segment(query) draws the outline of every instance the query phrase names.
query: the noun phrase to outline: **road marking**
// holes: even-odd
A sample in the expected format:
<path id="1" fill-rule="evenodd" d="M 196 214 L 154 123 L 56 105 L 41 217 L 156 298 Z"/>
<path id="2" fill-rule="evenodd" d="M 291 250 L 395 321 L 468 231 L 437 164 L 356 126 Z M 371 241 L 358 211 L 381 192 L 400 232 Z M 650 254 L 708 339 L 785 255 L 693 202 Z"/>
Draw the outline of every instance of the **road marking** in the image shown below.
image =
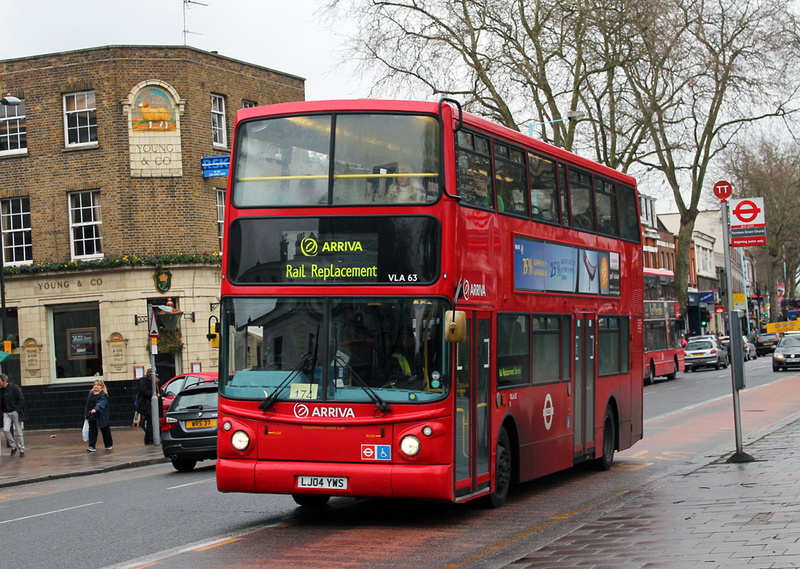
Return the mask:
<path id="1" fill-rule="evenodd" d="M 278 522 L 262 524 L 252 527 L 233 532 L 229 532 L 222 536 L 189 544 L 149 555 L 133 561 L 124 562 L 104 568 L 105 569 L 141 569 L 155 565 L 166 559 L 179 555 L 196 551 L 202 551 L 236 541 L 242 538 L 266 529 L 288 527 L 300 523 L 296 521 L 289 522 Z"/>
<path id="2" fill-rule="evenodd" d="M 63 512 L 78 509 L 92 506 L 102 504 L 102 502 L 96 502 L 55 510 L 21 517 L 9 520 L 0 521 L 0 525 L 8 523 L 30 519 Z"/>
<path id="3" fill-rule="evenodd" d="M 198 481 L 179 485 L 175 486 L 169 487 L 166 489 L 169 490 L 178 489 L 195 485 L 207 483 L 216 480 L 216 478 L 209 478 L 207 479 Z"/>

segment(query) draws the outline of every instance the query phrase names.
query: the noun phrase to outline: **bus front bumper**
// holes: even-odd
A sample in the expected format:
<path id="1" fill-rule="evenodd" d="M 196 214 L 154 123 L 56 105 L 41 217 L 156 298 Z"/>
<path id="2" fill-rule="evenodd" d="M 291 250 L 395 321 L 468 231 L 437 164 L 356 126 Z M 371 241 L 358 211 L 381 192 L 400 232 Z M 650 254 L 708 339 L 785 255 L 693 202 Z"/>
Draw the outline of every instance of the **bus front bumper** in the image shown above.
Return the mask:
<path id="1" fill-rule="evenodd" d="M 219 458 L 217 462 L 216 474 L 218 491 L 224 492 L 268 493 L 279 494 L 318 494 L 335 496 L 412 498 L 454 501 L 453 487 L 454 483 L 452 465 L 322 463 L 263 461 Z"/>

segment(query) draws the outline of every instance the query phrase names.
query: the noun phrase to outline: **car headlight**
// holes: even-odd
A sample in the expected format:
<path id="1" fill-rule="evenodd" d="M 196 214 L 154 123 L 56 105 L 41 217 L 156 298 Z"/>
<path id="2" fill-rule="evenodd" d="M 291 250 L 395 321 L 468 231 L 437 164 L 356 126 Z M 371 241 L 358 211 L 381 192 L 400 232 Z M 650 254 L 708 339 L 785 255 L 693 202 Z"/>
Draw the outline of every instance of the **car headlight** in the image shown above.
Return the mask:
<path id="1" fill-rule="evenodd" d="M 233 448 L 239 451 L 243 451 L 248 448 L 250 440 L 249 435 L 243 431 L 239 430 L 236 430 L 231 437 L 231 444 Z"/>
<path id="2" fill-rule="evenodd" d="M 784 355 L 780 353 L 774 353 L 774 357 L 777 359 L 784 359 Z"/>
<path id="3" fill-rule="evenodd" d="M 400 444 L 400 448 L 401 452 L 407 456 L 412 457 L 418 454 L 420 450 L 420 440 L 415 436 L 411 435 L 407 435 L 402 438 Z"/>

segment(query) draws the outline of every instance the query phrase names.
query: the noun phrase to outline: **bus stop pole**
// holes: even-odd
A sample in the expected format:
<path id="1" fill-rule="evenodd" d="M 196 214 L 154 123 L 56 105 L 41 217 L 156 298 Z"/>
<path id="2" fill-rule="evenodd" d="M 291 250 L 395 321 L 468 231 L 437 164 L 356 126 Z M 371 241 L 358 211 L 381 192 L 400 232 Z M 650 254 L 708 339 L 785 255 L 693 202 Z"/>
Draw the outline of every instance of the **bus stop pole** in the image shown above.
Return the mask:
<path id="1" fill-rule="evenodd" d="M 737 463 L 749 462 L 755 459 L 743 451 L 740 402 L 738 390 L 744 387 L 743 359 L 741 325 L 737 314 L 734 310 L 733 293 L 733 280 L 731 266 L 731 242 L 730 238 L 728 205 L 727 200 L 721 200 L 721 208 L 724 252 L 726 299 L 725 307 L 728 318 L 730 343 L 733 353 L 731 360 L 731 369 L 736 451 L 728 460 L 728 462 Z"/>

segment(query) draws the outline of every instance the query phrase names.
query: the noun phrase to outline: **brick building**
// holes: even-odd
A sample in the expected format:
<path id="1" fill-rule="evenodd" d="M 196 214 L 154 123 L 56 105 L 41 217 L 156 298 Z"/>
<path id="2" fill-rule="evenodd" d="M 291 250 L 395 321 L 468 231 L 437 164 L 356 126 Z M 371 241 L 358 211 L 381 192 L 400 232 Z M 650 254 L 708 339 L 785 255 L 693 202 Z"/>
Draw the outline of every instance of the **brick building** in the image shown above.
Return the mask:
<path id="1" fill-rule="evenodd" d="M 218 309 L 222 207 L 227 176 L 205 176 L 201 164 L 214 165 L 208 158 L 229 156 L 235 112 L 242 107 L 304 99 L 304 79 L 189 47 L 109 46 L 82 50 L 0 61 L 0 90 L 21 99 L 22 105 L 0 107 L 0 194 L 6 311 L 4 336 L 12 342 L 14 358 L 3 365 L 14 381 L 20 381 L 28 402 L 28 428 L 79 427 L 86 396 L 95 377 L 102 377 L 110 388 L 113 425 L 127 424 L 133 413 L 134 376 L 149 365 L 148 304 L 165 305 L 170 301 L 183 313 L 178 332 L 165 332 L 160 339 L 157 366 L 161 379 L 192 370 L 216 371 L 217 354 L 206 339 L 209 321 Z"/>

